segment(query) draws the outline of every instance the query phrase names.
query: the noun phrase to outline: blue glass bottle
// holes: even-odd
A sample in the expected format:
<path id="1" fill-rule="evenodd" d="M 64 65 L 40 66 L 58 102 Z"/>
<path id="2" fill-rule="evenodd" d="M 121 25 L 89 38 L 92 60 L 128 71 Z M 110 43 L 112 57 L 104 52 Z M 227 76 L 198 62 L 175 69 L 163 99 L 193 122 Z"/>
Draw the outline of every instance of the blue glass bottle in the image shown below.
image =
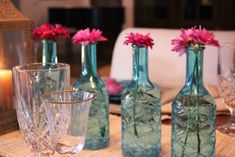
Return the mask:
<path id="1" fill-rule="evenodd" d="M 213 98 L 208 92 L 204 86 L 203 81 L 203 59 L 204 47 L 192 48 L 194 47 L 189 47 L 187 50 L 186 81 L 184 86 L 177 95 L 172 104 L 172 125 L 171 148 L 172 146 L 171 155 L 173 157 L 215 157 L 215 141 L 216 119 L 216 107 L 215 102 Z"/>
<path id="2" fill-rule="evenodd" d="M 42 52 L 43 50 L 42 57 L 42 64 L 44 69 L 53 69 L 57 67 L 58 60 L 57 59 L 57 42 L 53 40 L 51 40 L 45 39 L 41 41 L 42 43 Z M 41 81 L 45 84 L 43 85 L 40 83 L 41 85 L 44 89 L 42 89 L 40 90 L 45 92 L 44 93 L 47 91 L 52 91 L 51 86 L 49 86 L 46 84 L 44 83 L 47 82 L 49 84 L 56 84 L 57 82 L 57 76 L 47 76 L 45 73 L 38 78 L 38 83 L 41 82 Z M 45 81 L 46 80 L 48 81 Z"/>
<path id="3" fill-rule="evenodd" d="M 92 102 L 90 109 L 88 121 L 88 126 L 86 140 L 85 144 L 84 149 L 97 149 L 105 147 L 109 144 L 110 137 L 109 136 L 109 105 L 108 92 L 106 88 L 104 83 L 98 75 L 97 71 L 96 58 L 96 43 L 91 43 L 87 45 L 83 43 L 82 42 L 81 49 L 82 47 L 81 56 L 82 68 L 82 72 L 79 78 L 75 83 L 72 88 L 75 89 L 90 91 L 95 92 L 96 97 L 95 98 Z"/>
<path id="4" fill-rule="evenodd" d="M 161 117 L 160 90 L 151 83 L 148 76 L 148 49 L 144 47 L 139 47 L 133 44 L 133 77 L 131 82 L 124 91 L 121 102 L 122 126 L 122 150 L 124 157 L 160 157 L 161 151 Z"/>
<path id="5" fill-rule="evenodd" d="M 58 62 L 57 57 L 57 45 L 56 41 L 45 39 L 43 40 L 42 41 L 43 47 L 42 62 L 44 65 L 48 63 L 54 63 L 56 64 Z"/>

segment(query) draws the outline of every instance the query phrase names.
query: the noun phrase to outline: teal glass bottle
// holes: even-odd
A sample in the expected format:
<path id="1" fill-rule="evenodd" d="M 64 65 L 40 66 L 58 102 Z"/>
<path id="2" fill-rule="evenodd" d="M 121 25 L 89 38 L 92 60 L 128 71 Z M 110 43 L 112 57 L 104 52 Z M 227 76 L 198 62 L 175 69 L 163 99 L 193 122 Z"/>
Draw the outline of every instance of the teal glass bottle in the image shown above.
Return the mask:
<path id="1" fill-rule="evenodd" d="M 56 64 L 58 62 L 57 57 L 57 45 L 56 41 L 45 39 L 43 40 L 42 41 L 43 51 L 42 58 L 42 62 L 44 65 L 48 63 L 54 63 Z"/>
<path id="2" fill-rule="evenodd" d="M 189 47 L 186 53 L 187 57 L 186 70 L 186 80 L 185 84 L 176 97 L 173 101 L 172 106 L 172 119 L 171 123 L 172 127 L 171 144 L 171 157 L 215 157 L 215 141 L 216 119 L 216 107 L 215 102 L 213 98 L 209 93 L 204 86 L 203 81 L 203 59 L 204 47 L 192 48 L 194 47 Z"/>
<path id="3" fill-rule="evenodd" d="M 81 52 L 82 72 L 79 78 L 75 83 L 73 86 L 73 89 L 83 90 L 95 92 L 95 99 L 92 101 L 89 113 L 88 124 L 87 134 L 84 149 L 99 149 L 105 147 L 109 144 L 110 137 L 109 136 L 109 105 L 108 92 L 106 88 L 104 83 L 98 75 L 97 71 L 96 58 L 96 43 L 91 43 L 87 45 L 83 43 L 82 42 L 81 48 L 82 48 Z"/>
<path id="4" fill-rule="evenodd" d="M 160 90 L 150 82 L 148 75 L 148 49 L 144 47 L 139 47 L 133 44 L 133 77 L 131 82 L 124 91 L 122 97 L 121 104 L 122 126 L 122 152 L 124 157 L 160 157 L 161 151 L 161 105 L 160 103 L 161 99 L 160 94 Z"/>
<path id="5" fill-rule="evenodd" d="M 45 39 L 41 41 L 42 45 L 42 64 L 44 69 L 53 69 L 57 67 L 57 62 L 58 64 L 57 57 L 57 45 L 56 41 L 52 40 Z M 46 85 L 49 84 L 56 84 L 57 80 L 56 82 L 58 76 L 54 76 L 54 77 L 49 74 L 51 76 L 49 76 L 46 74 L 41 74 L 39 78 L 38 76 L 38 83 L 42 85 L 39 85 L 43 87 L 43 89 L 39 89 L 44 93 L 48 91 L 52 91 L 51 86 Z M 44 83 L 47 82 L 46 84 Z M 41 84 L 43 83 L 44 85 Z M 46 80 L 48 81 L 45 81 Z"/>

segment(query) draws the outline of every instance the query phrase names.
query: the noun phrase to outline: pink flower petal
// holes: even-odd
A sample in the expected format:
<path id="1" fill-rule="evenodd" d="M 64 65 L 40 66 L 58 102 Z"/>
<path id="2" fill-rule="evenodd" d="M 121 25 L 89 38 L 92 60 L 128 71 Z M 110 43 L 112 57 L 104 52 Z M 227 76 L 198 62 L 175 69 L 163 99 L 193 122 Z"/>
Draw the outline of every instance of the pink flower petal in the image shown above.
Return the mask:
<path id="1" fill-rule="evenodd" d="M 89 28 L 86 28 L 88 29 L 78 31 L 73 37 L 72 39 L 73 43 L 83 43 L 87 45 L 90 43 L 94 43 L 100 41 L 105 41 L 108 39 L 106 38 L 103 36 L 102 37 L 102 32 L 100 30 L 96 29 L 92 29 L 92 30 L 91 32 Z"/>
<path id="2" fill-rule="evenodd" d="M 204 28 L 201 28 L 201 26 L 199 26 L 199 29 L 196 29 L 196 27 L 192 27 L 192 28 L 186 30 L 182 28 L 181 27 L 181 32 L 180 36 L 175 39 L 173 39 L 171 43 L 173 46 L 172 51 L 175 51 L 180 53 L 180 55 L 181 55 L 186 52 L 186 49 L 191 46 L 193 46 L 197 47 L 201 45 L 211 45 L 217 47 L 219 47 L 219 43 L 217 39 L 216 41 L 214 34 L 213 33 L 208 31 Z"/>
<path id="3" fill-rule="evenodd" d="M 115 79 L 111 78 L 106 78 L 104 81 L 110 95 L 111 94 L 118 94 L 120 91 L 122 87 L 121 84 L 118 83 Z"/>
<path id="4" fill-rule="evenodd" d="M 148 47 L 152 48 L 153 44 L 154 46 L 153 40 L 150 36 L 150 33 L 149 33 L 145 35 L 140 34 L 138 33 L 134 33 L 132 32 L 125 37 L 127 38 L 124 42 L 125 45 L 132 44 L 133 46 L 133 44 L 139 47 L 144 47 L 148 48 Z"/>
<path id="5" fill-rule="evenodd" d="M 48 23 L 45 23 L 38 27 L 33 30 L 32 35 L 34 40 L 42 40 L 46 39 L 51 40 L 56 40 L 54 41 L 62 39 L 67 38 L 71 35 L 68 34 L 70 34 L 67 28 L 62 26 L 63 25 L 58 24 L 52 25 Z"/>

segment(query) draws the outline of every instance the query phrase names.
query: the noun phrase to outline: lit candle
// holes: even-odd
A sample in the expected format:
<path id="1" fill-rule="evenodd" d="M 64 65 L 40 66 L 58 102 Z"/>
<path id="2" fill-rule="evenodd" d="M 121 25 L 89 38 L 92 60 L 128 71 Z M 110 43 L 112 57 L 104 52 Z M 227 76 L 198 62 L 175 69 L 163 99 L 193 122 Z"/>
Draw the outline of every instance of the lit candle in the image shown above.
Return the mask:
<path id="1" fill-rule="evenodd" d="M 13 109 L 13 102 L 12 85 L 12 71 L 10 70 L 0 70 L 0 111 L 5 111 Z"/>

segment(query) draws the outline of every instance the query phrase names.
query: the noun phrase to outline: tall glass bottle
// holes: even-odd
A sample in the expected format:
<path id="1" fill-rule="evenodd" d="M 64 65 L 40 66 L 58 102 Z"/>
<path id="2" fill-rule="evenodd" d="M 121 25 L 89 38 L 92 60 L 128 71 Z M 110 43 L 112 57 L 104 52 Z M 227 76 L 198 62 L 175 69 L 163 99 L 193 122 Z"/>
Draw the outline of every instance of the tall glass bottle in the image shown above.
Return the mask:
<path id="1" fill-rule="evenodd" d="M 109 105 L 108 92 L 103 81 L 100 78 L 97 73 L 96 56 L 96 43 L 91 43 L 87 45 L 83 43 L 82 43 L 81 47 L 82 47 L 81 55 L 82 68 L 82 72 L 79 78 L 75 83 L 72 89 L 76 89 L 90 91 L 95 92 L 95 98 L 92 102 L 90 109 L 88 121 L 88 127 L 86 140 L 84 148 L 87 149 L 97 149 L 105 147 L 109 144 Z"/>
<path id="2" fill-rule="evenodd" d="M 57 45 L 56 41 L 47 39 L 45 39 L 41 41 L 42 43 L 42 52 L 43 50 L 42 59 L 42 64 L 44 69 L 52 69 L 57 67 L 56 63 L 57 64 L 58 63 L 57 58 Z M 41 84 L 46 82 L 51 84 L 56 83 L 57 79 L 56 81 L 57 76 L 54 76 L 54 79 L 53 76 L 48 77 L 46 74 L 44 74 L 39 77 L 38 78 L 38 84 Z M 43 85 L 44 89 L 40 89 L 43 90 L 44 92 L 48 91 L 51 91 L 51 87 L 46 85 Z M 45 81 L 46 80 L 48 81 Z"/>
<path id="3" fill-rule="evenodd" d="M 161 151 L 161 119 L 160 90 L 151 83 L 148 76 L 148 49 L 144 47 L 139 47 L 133 44 L 133 77 L 131 82 L 125 90 L 122 97 L 121 105 L 122 123 L 122 150 L 124 157 L 160 157 Z"/>
<path id="4" fill-rule="evenodd" d="M 43 47 L 42 62 L 44 65 L 48 63 L 54 63 L 56 64 L 58 62 L 57 57 L 57 45 L 56 41 L 45 39 L 43 40 L 42 41 Z"/>
<path id="5" fill-rule="evenodd" d="M 194 156 L 201 157 L 215 157 L 215 140 L 216 118 L 216 107 L 214 99 L 210 95 L 204 86 L 203 81 L 203 59 L 204 47 L 194 48 L 190 46 L 187 50 L 186 80 L 184 87 L 180 91 L 177 95 L 172 104 L 172 132 L 171 141 L 172 146 L 171 157 L 190 157 Z"/>

